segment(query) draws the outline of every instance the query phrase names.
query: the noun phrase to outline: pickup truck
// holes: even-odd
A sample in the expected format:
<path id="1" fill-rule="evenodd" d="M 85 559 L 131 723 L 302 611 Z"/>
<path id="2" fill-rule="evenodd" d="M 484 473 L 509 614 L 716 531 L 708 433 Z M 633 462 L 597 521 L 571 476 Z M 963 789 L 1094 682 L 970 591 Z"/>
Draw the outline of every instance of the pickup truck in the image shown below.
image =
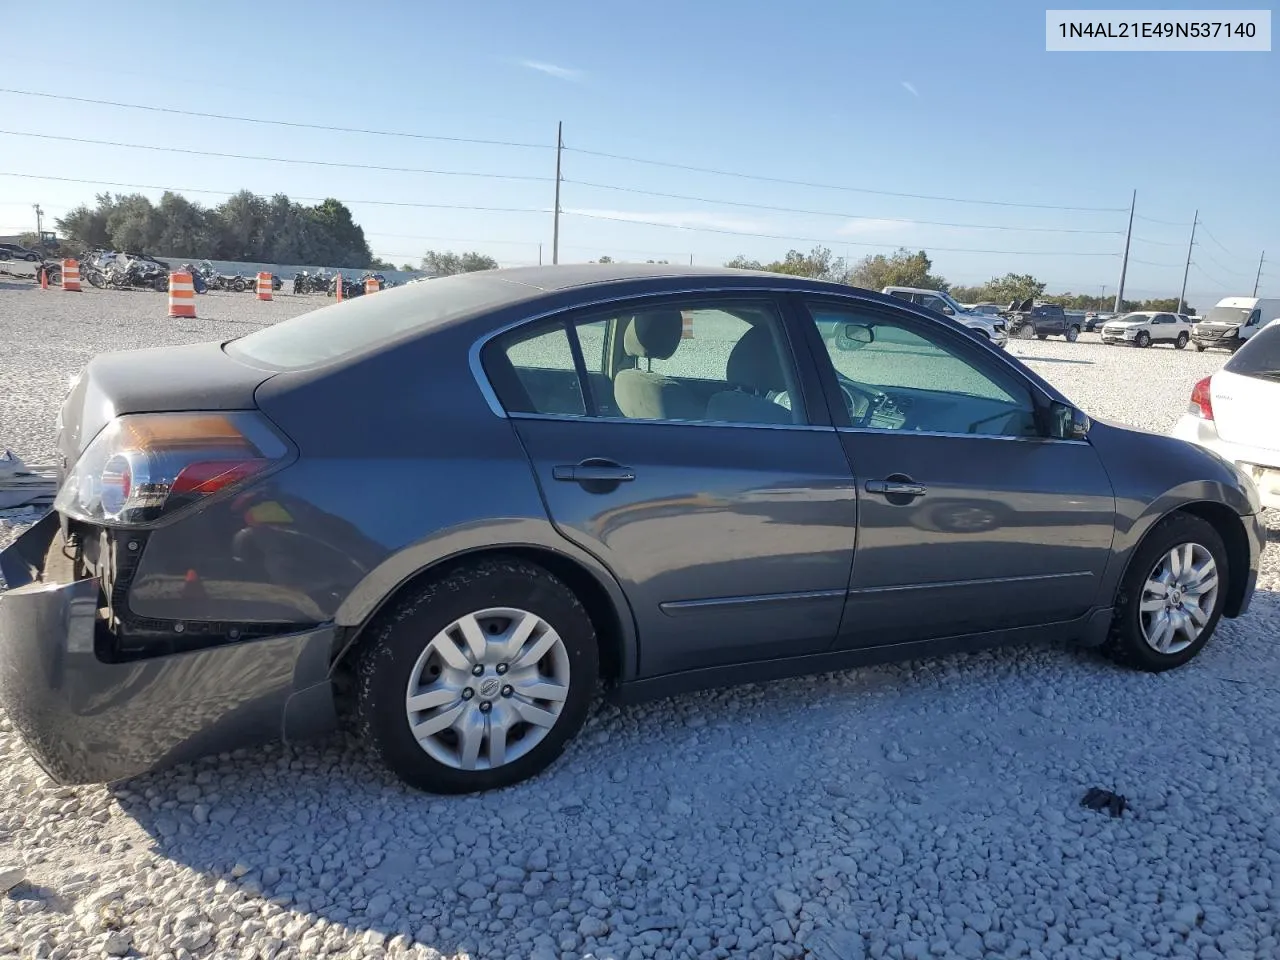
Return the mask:
<path id="1" fill-rule="evenodd" d="M 1008 327 L 1010 336 L 1022 339 L 1038 338 L 1043 340 L 1050 336 L 1063 336 L 1068 342 L 1075 342 L 1081 333 L 1081 321 L 1067 315 L 1061 304 L 1047 303 L 1035 303 L 1030 300 L 1026 300 L 1004 314 L 1009 322 Z"/>
<path id="2" fill-rule="evenodd" d="M 1170 313 L 1140 311 L 1107 321 L 1101 328 L 1101 338 L 1104 344 L 1127 344 L 1145 348 L 1160 342 L 1167 343 L 1181 350 L 1187 345 L 1192 333 L 1192 326 L 1183 316 Z"/>

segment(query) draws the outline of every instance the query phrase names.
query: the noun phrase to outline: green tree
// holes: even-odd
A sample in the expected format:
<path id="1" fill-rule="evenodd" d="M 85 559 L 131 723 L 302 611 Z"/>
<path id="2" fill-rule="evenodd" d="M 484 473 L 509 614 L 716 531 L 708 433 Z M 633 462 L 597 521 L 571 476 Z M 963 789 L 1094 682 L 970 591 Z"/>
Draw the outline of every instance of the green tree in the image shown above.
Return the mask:
<path id="1" fill-rule="evenodd" d="M 381 271 L 394 271 L 396 268 L 393 262 L 387 261 L 374 257 L 368 265 L 370 269 Z"/>
<path id="2" fill-rule="evenodd" d="M 763 265 L 760 261 L 748 258 L 744 255 L 739 255 L 725 263 L 726 267 L 732 269 L 755 270 L 757 271 L 765 269 Z"/>
<path id="3" fill-rule="evenodd" d="M 986 299 L 1002 304 L 1040 298 L 1044 292 L 1046 284 L 1029 275 L 1019 275 L 1011 272 L 1000 278 L 993 278 L 986 286 Z"/>
<path id="4" fill-rule="evenodd" d="M 404 263 L 399 268 L 401 271 L 410 272 L 416 271 L 418 268 L 408 263 Z"/>
<path id="5" fill-rule="evenodd" d="M 879 290 L 887 286 L 901 286 L 940 290 L 948 290 L 948 285 L 944 277 L 931 274 L 932 262 L 924 250 L 919 250 L 913 253 L 905 248 L 900 248 L 889 256 L 882 254 L 869 255 L 857 263 L 849 273 L 846 282 L 872 290 Z"/>
<path id="6" fill-rule="evenodd" d="M 613 258 L 607 255 L 604 255 L 594 262 L 601 264 L 610 264 L 614 262 Z"/>
<path id="7" fill-rule="evenodd" d="M 1131 309 L 1146 311 L 1169 312 L 1181 312 L 1187 314 L 1196 314 L 1195 310 L 1188 302 L 1182 311 L 1178 311 L 1179 302 L 1177 298 L 1157 298 L 1145 300 Z"/>
<path id="8" fill-rule="evenodd" d="M 444 276 L 494 269 L 498 267 L 497 261 L 486 255 L 475 252 L 459 254 L 451 252 L 430 250 L 422 257 L 421 270 Z"/>

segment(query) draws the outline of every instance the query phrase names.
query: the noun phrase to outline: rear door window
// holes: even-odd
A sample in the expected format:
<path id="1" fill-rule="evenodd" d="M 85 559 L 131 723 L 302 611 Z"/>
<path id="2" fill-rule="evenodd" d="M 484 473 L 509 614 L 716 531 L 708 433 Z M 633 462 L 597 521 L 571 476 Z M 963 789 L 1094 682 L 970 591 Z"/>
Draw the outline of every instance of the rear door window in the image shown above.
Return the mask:
<path id="1" fill-rule="evenodd" d="M 1280 324 L 1273 324 L 1262 329 L 1252 337 L 1228 360 L 1223 369 L 1231 373 L 1263 379 L 1280 381 Z"/>

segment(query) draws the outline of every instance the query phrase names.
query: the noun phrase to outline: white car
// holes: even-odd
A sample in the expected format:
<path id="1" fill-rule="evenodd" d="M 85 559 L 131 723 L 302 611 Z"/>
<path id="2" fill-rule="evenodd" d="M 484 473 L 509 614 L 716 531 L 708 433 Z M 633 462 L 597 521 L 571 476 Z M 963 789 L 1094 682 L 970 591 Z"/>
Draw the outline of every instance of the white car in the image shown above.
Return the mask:
<path id="1" fill-rule="evenodd" d="M 1107 344 L 1124 343 L 1144 348 L 1156 343 L 1167 343 L 1182 350 L 1192 337 L 1192 325 L 1177 314 L 1160 312 L 1132 312 L 1106 322 L 1101 328 L 1101 340 Z"/>
<path id="2" fill-rule="evenodd" d="M 1188 410 L 1174 428 L 1173 435 L 1206 448 L 1237 465 L 1255 484 L 1263 507 L 1280 510 L 1280 418 L 1275 413 L 1280 410 L 1280 319 L 1270 323 L 1241 346 L 1218 372 L 1199 381 L 1193 389 Z"/>
<path id="3" fill-rule="evenodd" d="M 968 310 L 943 291 L 918 288 L 887 286 L 882 289 L 881 293 L 928 308 L 951 318 L 973 330 L 1001 349 L 1007 349 L 1008 338 L 1006 321 L 1001 317 L 988 316 Z"/>

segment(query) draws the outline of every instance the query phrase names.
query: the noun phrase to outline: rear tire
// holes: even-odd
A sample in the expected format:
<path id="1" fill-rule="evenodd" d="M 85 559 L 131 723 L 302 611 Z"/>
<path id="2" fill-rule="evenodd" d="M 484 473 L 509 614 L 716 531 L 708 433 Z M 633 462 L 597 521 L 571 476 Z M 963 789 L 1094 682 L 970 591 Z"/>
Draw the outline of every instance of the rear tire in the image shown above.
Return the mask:
<path id="1" fill-rule="evenodd" d="M 1174 513 L 1158 523 L 1138 547 L 1130 562 L 1117 593 L 1110 633 L 1101 651 L 1117 663 L 1148 672 L 1160 672 L 1183 665 L 1195 657 L 1212 636 L 1222 612 L 1230 573 L 1226 550 L 1221 536 L 1209 522 L 1189 514 Z M 1162 615 L 1190 626 L 1177 628 L 1169 637 L 1167 653 L 1158 649 L 1160 637 L 1158 618 Z M 1171 554 L 1190 549 L 1193 559 L 1190 572 L 1170 569 Z M 1193 596 L 1191 592 L 1195 569 L 1204 569 L 1206 559 L 1212 564 L 1212 586 L 1206 577 L 1195 585 L 1201 592 Z M 1182 609 L 1167 610 L 1159 602 L 1177 598 L 1187 610 L 1195 604 L 1199 612 L 1184 621 Z M 1182 583 L 1175 598 L 1171 591 L 1174 583 Z M 1199 628 L 1192 639 L 1188 634 L 1188 629 Z M 1167 581 L 1165 588 L 1153 586 Z M 1155 604 L 1155 609 L 1142 610 Z"/>
<path id="2" fill-rule="evenodd" d="M 1066 340 L 1073 343 L 1077 341 L 1080 335 L 1080 327 L 1072 326 L 1067 329 L 1065 336 Z"/>
<path id="3" fill-rule="evenodd" d="M 1185 348 L 1189 339 L 1187 332 L 1183 332 L 1179 333 L 1175 341 L 1175 348 L 1181 350 Z"/>
<path id="4" fill-rule="evenodd" d="M 360 735 L 387 767 L 410 786 L 433 793 L 452 794 L 482 791 L 515 784 L 538 774 L 554 762 L 584 722 L 598 678 L 599 656 L 593 624 L 574 592 L 547 571 L 517 558 L 497 558 L 462 567 L 411 591 L 378 622 L 356 663 L 356 717 Z M 526 654 L 512 657 L 502 652 L 503 637 L 516 636 L 526 617 L 536 620 L 525 640 L 514 640 Z M 501 731 L 502 754 L 515 757 L 490 767 L 497 750 L 494 730 Z M 473 625 L 470 645 L 460 624 Z M 549 697 L 531 697 L 526 692 L 547 692 Z M 411 699 L 426 703 L 423 708 L 411 707 Z M 526 715 L 543 722 L 524 721 Z"/>

